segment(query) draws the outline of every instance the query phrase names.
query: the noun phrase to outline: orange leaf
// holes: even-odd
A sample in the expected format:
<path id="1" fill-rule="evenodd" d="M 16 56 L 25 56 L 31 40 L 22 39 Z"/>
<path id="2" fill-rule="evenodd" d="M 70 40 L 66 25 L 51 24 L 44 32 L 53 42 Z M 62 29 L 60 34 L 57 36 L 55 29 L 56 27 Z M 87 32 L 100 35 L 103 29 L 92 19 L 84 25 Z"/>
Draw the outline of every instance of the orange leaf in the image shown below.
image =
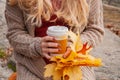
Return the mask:
<path id="1" fill-rule="evenodd" d="M 12 74 L 8 79 L 9 80 L 16 80 L 17 73 L 16 72 Z"/>
<path id="2" fill-rule="evenodd" d="M 84 43 L 86 44 L 83 44 L 83 46 L 81 50 L 76 52 L 79 53 L 86 55 L 85 54 L 89 51 L 91 51 L 89 50 L 93 47 L 91 46 L 88 47 L 88 43 Z"/>

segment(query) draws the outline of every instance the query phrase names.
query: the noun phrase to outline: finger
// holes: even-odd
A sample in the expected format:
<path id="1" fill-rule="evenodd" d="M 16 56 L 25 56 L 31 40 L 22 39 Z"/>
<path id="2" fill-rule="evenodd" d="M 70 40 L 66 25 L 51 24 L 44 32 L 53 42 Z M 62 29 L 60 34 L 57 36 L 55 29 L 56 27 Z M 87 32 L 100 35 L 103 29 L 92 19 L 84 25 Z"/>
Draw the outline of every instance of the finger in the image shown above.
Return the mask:
<path id="1" fill-rule="evenodd" d="M 54 42 L 43 42 L 41 43 L 42 47 L 55 47 L 55 48 L 59 47 L 59 44 Z"/>
<path id="2" fill-rule="evenodd" d="M 48 59 L 51 59 L 51 56 L 46 53 L 43 53 L 43 56 Z"/>
<path id="3" fill-rule="evenodd" d="M 67 48 L 66 52 L 64 53 L 63 58 L 67 58 L 70 54 L 72 50 L 70 49 L 72 48 Z"/>
<path id="4" fill-rule="evenodd" d="M 57 48 L 43 48 L 42 51 L 48 53 L 52 53 L 59 52 L 59 49 Z"/>
<path id="5" fill-rule="evenodd" d="M 55 41 L 55 38 L 50 36 L 46 36 L 41 39 L 44 41 Z"/>

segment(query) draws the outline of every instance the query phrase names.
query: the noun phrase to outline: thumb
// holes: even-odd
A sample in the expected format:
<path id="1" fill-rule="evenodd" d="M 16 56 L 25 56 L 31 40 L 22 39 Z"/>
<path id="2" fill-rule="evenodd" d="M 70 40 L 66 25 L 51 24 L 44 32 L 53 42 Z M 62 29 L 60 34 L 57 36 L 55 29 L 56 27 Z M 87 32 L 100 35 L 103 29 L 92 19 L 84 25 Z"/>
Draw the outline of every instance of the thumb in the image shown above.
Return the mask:
<path id="1" fill-rule="evenodd" d="M 67 58 L 70 54 L 72 50 L 71 49 L 69 46 L 66 51 L 63 55 L 63 58 Z"/>

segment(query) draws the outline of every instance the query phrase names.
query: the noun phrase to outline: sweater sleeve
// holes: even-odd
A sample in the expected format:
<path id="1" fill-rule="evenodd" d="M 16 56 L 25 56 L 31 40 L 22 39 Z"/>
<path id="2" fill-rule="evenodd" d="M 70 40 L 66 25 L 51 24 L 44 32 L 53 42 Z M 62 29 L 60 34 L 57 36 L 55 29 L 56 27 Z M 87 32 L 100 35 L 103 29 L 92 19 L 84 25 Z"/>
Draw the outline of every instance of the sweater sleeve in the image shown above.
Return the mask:
<path id="1" fill-rule="evenodd" d="M 89 17 L 88 20 L 88 24 L 85 29 L 82 33 L 81 36 L 81 40 L 82 38 L 83 43 L 87 42 L 91 45 L 94 46 L 94 47 L 102 41 L 102 38 L 104 34 L 103 18 L 103 13 L 102 0 L 91 0 L 90 7 Z"/>
<path id="2" fill-rule="evenodd" d="M 40 44 L 41 38 L 37 37 L 33 38 L 35 37 L 30 36 L 28 32 L 24 23 L 25 23 L 24 20 L 23 13 L 17 5 L 15 6 L 9 6 L 7 2 L 6 5 L 5 15 L 8 28 L 8 30 L 7 37 L 10 43 L 10 44 L 14 49 L 14 50 L 17 54 L 21 54 L 25 56 L 33 58 L 36 57 L 40 57 L 40 52 L 41 52 L 40 48 Z"/>

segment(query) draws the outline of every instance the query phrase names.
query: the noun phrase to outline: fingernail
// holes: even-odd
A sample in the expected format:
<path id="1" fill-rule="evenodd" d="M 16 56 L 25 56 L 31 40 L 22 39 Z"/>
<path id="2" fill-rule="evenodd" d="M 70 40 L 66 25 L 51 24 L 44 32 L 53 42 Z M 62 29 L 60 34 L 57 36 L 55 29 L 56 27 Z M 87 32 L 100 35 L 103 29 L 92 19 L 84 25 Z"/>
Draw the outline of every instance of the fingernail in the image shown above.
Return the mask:
<path id="1" fill-rule="evenodd" d="M 57 43 L 57 47 L 60 47 L 60 44 Z"/>
<path id="2" fill-rule="evenodd" d="M 66 56 L 65 55 L 61 56 L 65 59 L 66 59 Z"/>
<path id="3" fill-rule="evenodd" d="M 59 51 L 61 51 L 60 47 L 58 50 Z"/>

